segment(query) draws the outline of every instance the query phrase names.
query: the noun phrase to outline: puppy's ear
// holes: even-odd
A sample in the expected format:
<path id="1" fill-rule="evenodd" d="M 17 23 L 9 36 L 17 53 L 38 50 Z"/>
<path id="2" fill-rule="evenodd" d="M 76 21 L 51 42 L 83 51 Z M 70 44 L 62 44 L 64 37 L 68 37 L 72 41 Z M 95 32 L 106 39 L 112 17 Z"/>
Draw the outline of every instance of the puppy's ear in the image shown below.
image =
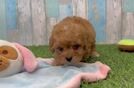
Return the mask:
<path id="1" fill-rule="evenodd" d="M 54 52 L 54 39 L 52 35 L 49 40 L 49 47 L 52 52 L 53 54 Z"/>

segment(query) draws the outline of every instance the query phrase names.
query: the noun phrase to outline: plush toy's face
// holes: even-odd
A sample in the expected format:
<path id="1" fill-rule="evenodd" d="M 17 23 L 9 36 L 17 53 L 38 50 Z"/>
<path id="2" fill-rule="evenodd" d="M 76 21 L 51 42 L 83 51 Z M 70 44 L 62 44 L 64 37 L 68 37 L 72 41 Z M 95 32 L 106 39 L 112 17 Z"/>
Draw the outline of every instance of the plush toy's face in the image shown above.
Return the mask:
<path id="1" fill-rule="evenodd" d="M 22 65 L 23 65 L 21 53 L 20 55 L 19 51 L 12 43 L 0 40 L 0 77 L 7 76 L 15 73 L 20 71 L 21 69 L 22 71 Z"/>
<path id="2" fill-rule="evenodd" d="M 0 49 L 0 71 L 2 71 L 6 69 L 10 66 L 10 60 L 16 60 L 18 56 L 18 53 L 17 52 L 13 47 L 9 46 L 1 46 Z"/>

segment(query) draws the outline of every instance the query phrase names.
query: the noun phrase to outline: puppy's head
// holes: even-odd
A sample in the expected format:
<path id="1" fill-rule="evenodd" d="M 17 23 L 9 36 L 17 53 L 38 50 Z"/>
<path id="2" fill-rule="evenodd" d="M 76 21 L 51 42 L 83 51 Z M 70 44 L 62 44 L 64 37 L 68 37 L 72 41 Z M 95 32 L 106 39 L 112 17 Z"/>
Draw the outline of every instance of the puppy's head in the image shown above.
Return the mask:
<path id="1" fill-rule="evenodd" d="M 55 63 L 57 65 L 61 65 L 67 63 L 69 63 L 76 64 L 80 62 L 87 52 L 86 48 L 87 46 L 86 47 L 87 43 L 87 40 L 86 40 L 88 37 L 87 31 L 85 31 L 85 27 L 81 25 L 77 24 L 78 23 L 74 21 L 74 22 L 68 18 L 55 25 L 51 35 L 49 44 L 50 46 L 51 51 L 54 53 Z"/>

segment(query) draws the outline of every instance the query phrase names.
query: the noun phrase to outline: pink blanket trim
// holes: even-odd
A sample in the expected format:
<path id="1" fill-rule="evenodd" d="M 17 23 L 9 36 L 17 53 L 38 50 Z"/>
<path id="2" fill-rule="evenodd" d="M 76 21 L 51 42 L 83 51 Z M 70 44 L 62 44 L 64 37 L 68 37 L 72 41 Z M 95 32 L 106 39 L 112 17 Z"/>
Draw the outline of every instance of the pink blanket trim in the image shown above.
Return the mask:
<path id="1" fill-rule="evenodd" d="M 106 79 L 106 78 L 108 75 L 108 74 L 111 70 L 111 69 L 108 65 L 104 64 L 99 61 L 98 61 L 94 63 L 89 63 L 92 64 L 96 64 L 99 68 L 100 69 L 96 72 L 91 73 L 93 72 L 82 72 L 73 77 L 73 78 L 64 84 L 61 84 L 63 85 L 56 87 L 59 88 L 80 88 L 80 85 L 82 81 L 89 82 L 89 83 L 99 81 L 97 80 L 101 80 Z M 54 63 L 53 62 L 53 58 L 49 59 L 45 59 L 45 63 L 46 62 L 50 64 Z"/>
<path id="2" fill-rule="evenodd" d="M 74 77 L 69 81 L 65 84 L 60 86 L 60 87 L 57 88 L 79 88 L 81 83 L 81 81 L 92 82 L 99 81 L 97 80 L 102 80 L 106 78 L 110 70 L 111 70 L 109 66 L 106 65 L 101 63 L 102 62 L 97 61 L 99 62 L 94 63 L 98 65 L 99 65 L 100 69 L 101 70 L 97 70 L 99 71 L 95 73 L 84 73 L 84 72 L 79 74 Z"/>

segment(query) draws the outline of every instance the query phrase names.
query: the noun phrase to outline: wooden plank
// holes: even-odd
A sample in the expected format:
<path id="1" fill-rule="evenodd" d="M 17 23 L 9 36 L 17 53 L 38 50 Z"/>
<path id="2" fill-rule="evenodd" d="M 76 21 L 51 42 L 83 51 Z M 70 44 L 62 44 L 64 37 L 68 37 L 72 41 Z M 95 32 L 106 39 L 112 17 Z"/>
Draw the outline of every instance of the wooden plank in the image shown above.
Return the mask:
<path id="1" fill-rule="evenodd" d="M 122 0 L 123 6 L 124 7 L 122 7 L 124 12 L 134 12 L 134 0 Z"/>
<path id="2" fill-rule="evenodd" d="M 88 6 L 87 5 L 87 0 L 72 0 L 73 8 L 73 15 L 79 16 L 83 18 L 87 18 L 86 19 L 88 18 L 87 13 Z"/>
<path id="3" fill-rule="evenodd" d="M 72 4 L 72 0 L 66 0 L 62 1 L 64 0 L 59 0 L 59 4 L 60 2 L 59 7 L 59 20 L 63 20 L 62 19 L 68 16 L 72 16 L 73 15 Z"/>
<path id="4" fill-rule="evenodd" d="M 17 6 L 16 8 L 17 4 L 16 0 L 6 0 L 6 16 L 7 30 L 7 40 L 13 42 L 18 42 L 19 39 L 18 38 L 19 35 L 17 29 Z"/>
<path id="5" fill-rule="evenodd" d="M 122 2 L 123 8 L 122 12 L 123 10 L 122 15 L 122 38 L 125 39 L 134 39 L 134 15 L 133 11 L 134 13 L 134 8 L 133 3 L 134 5 L 134 0 L 123 0 Z"/>
<path id="6" fill-rule="evenodd" d="M 105 42 L 106 35 L 105 32 L 106 18 L 106 11 L 105 13 L 106 9 L 106 1 L 104 0 L 102 3 L 102 0 L 88 0 L 88 18 L 89 20 L 93 25 L 96 31 L 96 39 L 98 43 Z"/>
<path id="7" fill-rule="evenodd" d="M 46 36 L 47 34 L 46 39 L 47 37 L 46 43 L 49 44 L 49 38 L 50 38 L 53 27 L 57 22 L 59 15 L 59 0 L 45 0 L 45 4 L 46 18 L 46 25 L 47 29 L 46 34 L 47 32 Z"/>
<path id="8" fill-rule="evenodd" d="M 58 17 L 59 15 L 59 5 L 58 0 L 45 0 L 46 6 L 46 13 L 48 17 Z"/>
<path id="9" fill-rule="evenodd" d="M 122 38 L 130 39 L 134 39 L 134 13 L 127 13 L 123 12 L 123 17 L 121 18 L 123 18 L 122 22 L 123 20 L 122 29 Z"/>
<path id="10" fill-rule="evenodd" d="M 50 17 L 52 18 L 47 18 L 47 44 L 49 44 L 49 39 L 51 35 L 51 33 L 55 24 L 57 23 L 57 19 L 55 18 L 54 18 Z"/>
<path id="11" fill-rule="evenodd" d="M 6 3 L 5 5 L 5 0 L 0 0 L 0 39 L 6 39 L 7 32 L 6 31 L 6 7 L 5 9 L 6 5 L 5 7 Z"/>
<path id="12" fill-rule="evenodd" d="M 109 43 L 117 43 L 121 38 L 121 29 L 122 23 L 121 25 L 122 21 L 121 18 L 122 20 L 122 13 L 121 15 L 122 11 L 121 2 L 123 0 L 107 0 L 107 14 L 106 12 L 107 16 L 107 19 L 106 30 L 105 29 L 106 33 L 107 38 L 106 36 L 106 42 Z"/>
<path id="13" fill-rule="evenodd" d="M 18 0 L 17 7 L 18 5 L 18 30 L 20 37 L 19 38 L 19 42 L 22 44 L 28 45 L 32 45 L 32 23 L 31 8 L 31 0 Z"/>
<path id="14" fill-rule="evenodd" d="M 7 23 L 6 21 L 7 25 L 7 29 L 9 30 L 13 30 L 17 28 L 16 21 L 17 21 L 17 17 L 16 6 L 16 0 L 6 0 L 6 13 Z"/>
<path id="15" fill-rule="evenodd" d="M 77 15 L 77 3 L 76 5 L 77 1 L 78 0 L 72 0 L 72 4 L 73 12 L 73 16 Z"/>
<path id="16" fill-rule="evenodd" d="M 33 28 L 33 44 L 36 45 L 42 45 L 46 44 L 47 39 L 46 34 L 46 30 L 47 32 L 46 27 L 46 20 L 45 11 L 44 7 L 45 9 L 44 4 L 44 0 L 33 0 L 31 1 L 32 5 L 32 14 Z"/>

